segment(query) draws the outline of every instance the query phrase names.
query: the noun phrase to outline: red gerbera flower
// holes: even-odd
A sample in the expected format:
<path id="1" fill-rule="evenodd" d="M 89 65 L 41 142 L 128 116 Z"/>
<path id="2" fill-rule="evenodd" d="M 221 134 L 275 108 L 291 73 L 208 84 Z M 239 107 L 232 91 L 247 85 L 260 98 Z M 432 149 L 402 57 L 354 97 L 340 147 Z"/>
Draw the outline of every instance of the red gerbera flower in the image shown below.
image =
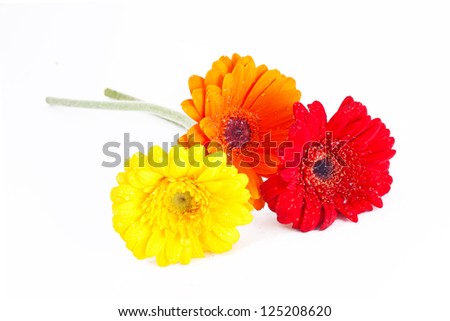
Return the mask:
<path id="1" fill-rule="evenodd" d="M 363 104 L 354 101 L 352 97 L 345 98 L 336 114 L 328 121 L 322 104 L 316 101 L 309 105 L 307 110 L 302 103 L 295 103 L 293 107 L 296 121 L 290 128 L 289 136 L 290 148 L 286 148 L 278 171 L 262 184 L 261 191 L 264 199 L 272 211 L 276 212 L 278 221 L 284 224 L 292 223 L 292 227 L 304 232 L 320 227 L 322 231 L 333 223 L 339 213 L 353 222 L 358 222 L 358 214 L 372 210 L 374 206 L 381 208 L 383 204 L 381 199 L 390 189 L 392 178 L 389 174 L 389 160 L 396 153 L 393 149 L 394 139 L 382 121 L 378 118 L 372 119 L 367 113 L 367 109 Z"/>

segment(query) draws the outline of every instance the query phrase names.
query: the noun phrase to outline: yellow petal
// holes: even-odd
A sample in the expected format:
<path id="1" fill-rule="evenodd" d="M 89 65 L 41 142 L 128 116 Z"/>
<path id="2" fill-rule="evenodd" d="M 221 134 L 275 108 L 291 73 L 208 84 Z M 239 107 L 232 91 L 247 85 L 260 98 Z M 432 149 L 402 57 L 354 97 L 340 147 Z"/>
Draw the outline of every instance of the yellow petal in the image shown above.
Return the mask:
<path id="1" fill-rule="evenodd" d="M 228 251 L 232 248 L 232 244 L 229 243 L 225 241 L 220 238 L 214 233 L 211 231 L 206 231 L 203 236 L 203 242 L 207 249 L 212 252 L 215 253 L 222 253 Z"/>
<path id="2" fill-rule="evenodd" d="M 213 226 L 213 230 L 216 235 L 221 239 L 226 242 L 233 244 L 238 241 L 240 236 L 239 233 L 235 227 L 225 227 L 219 224 L 214 224 Z"/>
<path id="3" fill-rule="evenodd" d="M 168 164 L 169 170 L 168 168 L 169 177 L 174 178 L 181 178 L 185 176 L 190 166 L 189 164 L 188 151 L 184 148 L 180 146 L 175 146 L 170 149 L 169 154 Z"/>

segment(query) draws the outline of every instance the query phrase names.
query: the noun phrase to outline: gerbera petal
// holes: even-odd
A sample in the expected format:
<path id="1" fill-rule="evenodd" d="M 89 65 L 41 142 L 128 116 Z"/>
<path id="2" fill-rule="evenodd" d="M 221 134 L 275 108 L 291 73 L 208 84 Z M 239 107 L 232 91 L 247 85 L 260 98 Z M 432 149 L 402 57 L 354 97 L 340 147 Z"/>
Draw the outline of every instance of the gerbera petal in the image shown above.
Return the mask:
<path id="1" fill-rule="evenodd" d="M 270 70 L 266 72 L 257 80 L 257 81 L 249 93 L 246 100 L 244 104 L 251 111 L 255 102 L 265 91 L 272 83 L 281 77 L 280 71 L 276 70 Z"/>
<path id="2" fill-rule="evenodd" d="M 217 116 L 223 107 L 224 101 L 222 94 L 222 89 L 219 87 L 215 85 L 209 85 L 206 90 L 205 112 L 206 117 L 213 117 Z"/>
<path id="3" fill-rule="evenodd" d="M 367 111 L 366 107 L 362 104 L 354 101 L 352 97 L 348 96 L 344 100 L 336 113 L 329 121 L 327 125 L 327 130 L 332 131 L 335 137 L 339 138 L 343 135 L 342 132 L 345 127 L 352 122 L 367 115 Z"/>
<path id="4" fill-rule="evenodd" d="M 367 196 L 368 201 L 375 206 L 379 208 L 381 208 L 383 207 L 383 203 L 381 197 L 379 196 L 375 193 L 368 193 Z"/>
<path id="5" fill-rule="evenodd" d="M 278 198 L 280 194 L 286 191 L 286 183 L 281 178 L 279 174 L 275 174 L 265 181 L 261 186 L 261 193 L 264 199 L 268 204 L 269 208 L 273 211 L 276 211 L 276 207 Z"/>
<path id="6" fill-rule="evenodd" d="M 248 224 L 252 221 L 253 217 L 249 213 L 250 206 L 239 206 L 232 204 L 222 204 L 220 209 L 212 213 L 213 219 L 218 221 L 217 222 L 226 227 L 232 227 L 237 225 L 241 225 Z"/>
<path id="7" fill-rule="evenodd" d="M 263 120 L 260 125 L 264 128 L 264 124 L 266 121 L 273 124 L 273 126 L 277 126 L 292 118 L 292 104 L 300 99 L 300 92 L 293 87 L 292 86 L 293 80 L 289 78 L 279 77 L 273 81 L 255 101 L 250 109 L 253 112 L 257 113 Z M 275 108 L 278 113 L 272 113 Z"/>
<path id="8" fill-rule="evenodd" d="M 131 224 L 132 224 L 142 215 L 142 211 L 140 206 L 141 202 L 128 202 L 121 204 L 115 204 L 112 209 L 114 215 L 113 220 L 113 226 L 116 232 L 123 235 Z"/>
<path id="9" fill-rule="evenodd" d="M 302 220 L 302 209 L 304 201 L 302 195 L 299 195 L 293 191 L 288 190 L 280 194 L 277 204 L 276 208 L 277 218 L 278 221 L 283 224 L 294 223 Z"/>
<path id="10" fill-rule="evenodd" d="M 187 173 L 190 167 L 190 163 L 188 154 L 188 150 L 179 146 L 170 149 L 168 156 L 168 173 L 169 177 L 174 178 L 180 178 L 186 176 Z"/>
<path id="11" fill-rule="evenodd" d="M 351 221 L 354 222 L 358 222 L 358 217 L 355 210 L 349 205 L 347 204 L 342 204 L 337 207 L 337 208 L 339 212 Z"/>
<path id="12" fill-rule="evenodd" d="M 353 145 L 356 150 L 362 150 L 366 148 L 369 143 L 377 134 L 382 127 L 383 124 L 379 118 L 378 118 L 371 120 L 366 130 L 359 135 L 351 141 L 352 147 Z"/>
<path id="13" fill-rule="evenodd" d="M 179 262 L 181 256 L 182 248 L 179 235 L 175 234 L 166 238 L 166 244 L 165 251 L 167 259 L 171 265 L 172 264 Z"/>
<path id="14" fill-rule="evenodd" d="M 192 96 L 194 104 L 195 107 L 197 111 L 201 118 L 205 116 L 205 92 L 204 88 L 199 88 L 192 91 Z"/>
<path id="15" fill-rule="evenodd" d="M 225 227 L 219 224 L 214 224 L 212 228 L 213 232 L 221 239 L 229 243 L 234 243 L 238 241 L 240 236 L 238 231 L 233 227 L 234 228 Z"/>
<path id="16" fill-rule="evenodd" d="M 195 124 L 188 130 L 186 134 L 181 137 L 180 138 L 179 143 L 184 147 L 188 147 L 192 146 L 196 144 L 204 145 L 210 141 L 210 140 L 201 129 L 199 125 Z"/>
<path id="17" fill-rule="evenodd" d="M 164 246 L 165 248 L 166 239 L 164 231 L 159 229 L 152 229 L 151 234 L 147 243 L 146 252 L 146 256 L 149 257 L 153 257 L 157 255 L 158 253 L 163 252 Z"/>
<path id="18" fill-rule="evenodd" d="M 195 106 L 194 102 L 192 99 L 188 99 L 184 101 L 181 104 L 183 111 L 191 118 L 195 121 L 200 121 L 202 117 Z"/>
<path id="19" fill-rule="evenodd" d="M 246 98 L 250 88 L 254 83 L 256 76 L 256 68 L 254 63 L 251 58 L 247 57 L 249 61 L 243 61 L 235 67 L 232 73 L 234 82 L 234 88 L 233 90 L 234 94 L 231 98 L 230 102 L 230 106 L 242 106 L 245 99 Z"/>
<path id="20" fill-rule="evenodd" d="M 222 86 L 222 83 L 224 75 L 231 71 L 233 64 L 230 58 L 226 57 L 227 56 L 222 56 L 219 60 L 215 61 L 212 65 L 212 69 L 208 72 L 205 78 L 205 86 L 212 85 L 216 85 L 220 87 Z"/>
<path id="21" fill-rule="evenodd" d="M 362 198 L 358 198 L 350 201 L 350 206 L 354 209 L 356 214 L 359 214 L 365 212 L 371 211 L 373 208 L 372 204 L 368 201 Z"/>
<path id="22" fill-rule="evenodd" d="M 340 140 L 351 140 L 358 136 L 359 135 L 367 129 L 371 121 L 371 117 L 367 115 L 366 116 L 362 116 L 357 119 L 353 121 L 343 128 L 341 132 L 336 134 L 334 132 L 336 138 Z"/>
<path id="23" fill-rule="evenodd" d="M 223 82 L 223 80 L 225 73 L 221 73 L 220 71 L 213 69 L 212 69 L 208 71 L 205 78 L 205 85 L 206 87 L 211 86 L 217 86 L 221 87 Z"/>
<path id="24" fill-rule="evenodd" d="M 201 89 L 205 87 L 205 81 L 202 77 L 195 75 L 194 75 L 190 77 L 188 81 L 189 88 L 191 93 L 195 90 L 197 89 Z"/>
<path id="25" fill-rule="evenodd" d="M 324 203 L 323 205 L 324 215 L 324 219 L 320 227 L 320 230 L 324 230 L 328 228 L 331 224 L 333 224 L 337 217 L 337 212 L 334 205 L 328 203 Z"/>
<path id="26" fill-rule="evenodd" d="M 308 104 L 309 114 L 310 114 L 309 119 L 309 125 L 311 129 L 311 133 L 313 137 L 318 137 L 316 138 L 321 139 L 324 137 L 324 133 L 326 128 L 327 117 L 323 106 L 320 102 L 316 101 L 315 100 L 312 104 Z"/>
<path id="27" fill-rule="evenodd" d="M 190 244 L 190 240 L 188 239 L 182 239 L 181 242 L 182 247 L 181 248 L 179 259 L 180 263 L 184 265 L 189 264 L 193 255 L 192 247 Z"/>
<path id="28" fill-rule="evenodd" d="M 148 238 L 149 234 L 148 230 L 142 224 L 138 222 L 135 222 L 129 226 L 127 230 L 124 234 L 124 239 L 126 239 L 126 244 L 127 248 L 131 250 L 136 257 L 141 259 L 143 256 L 141 250 L 137 253 L 134 252 L 135 247 L 141 242 L 146 243 Z M 142 248 L 140 247 L 139 247 L 139 251 Z"/>
<path id="29" fill-rule="evenodd" d="M 134 234 L 133 237 L 135 237 L 136 241 L 133 248 L 130 248 L 131 252 L 132 251 L 136 258 L 141 259 L 147 258 L 146 257 L 146 249 L 148 241 L 150 235 L 150 231 L 146 227 L 141 224 L 137 225 L 135 229 L 132 233 Z M 129 234 L 130 233 L 131 233 L 131 229 L 128 229 L 127 233 L 124 237 L 128 240 L 130 239 Z"/>
<path id="30" fill-rule="evenodd" d="M 302 103 L 298 102 L 293 105 L 296 122 L 290 127 L 289 132 L 289 139 L 294 142 L 301 148 L 302 148 L 304 144 L 311 141 L 316 140 L 317 137 L 314 137 L 309 124 L 310 117 L 308 111 Z"/>
<path id="31" fill-rule="evenodd" d="M 140 189 L 136 188 L 131 185 L 127 184 L 122 184 L 113 188 L 111 191 L 110 196 L 111 200 L 117 204 L 121 204 L 125 202 L 127 202 L 131 199 L 137 200 L 141 200 L 145 197 L 145 193 Z"/>
<path id="32" fill-rule="evenodd" d="M 211 118 L 207 117 L 201 120 L 199 124 L 202 132 L 210 139 L 212 139 L 216 138 L 219 134 L 219 129 L 217 126 L 217 125 Z"/>
<path id="33" fill-rule="evenodd" d="M 303 215 L 301 220 L 299 229 L 303 232 L 307 232 L 316 228 L 323 219 L 323 215 L 321 210 L 322 206 L 318 200 L 310 197 L 306 198 L 305 196 L 305 204 L 303 210 Z"/>
<path id="34" fill-rule="evenodd" d="M 167 266 L 171 263 L 168 259 L 165 251 L 163 250 L 161 250 L 156 256 L 156 261 L 158 265 L 162 267 Z"/>
<path id="35" fill-rule="evenodd" d="M 391 149 L 386 149 L 388 150 L 381 150 L 373 153 L 367 154 L 364 157 L 365 161 L 369 163 L 374 163 L 372 162 L 379 163 L 384 162 L 389 160 L 390 159 L 395 155 L 396 151 Z"/>
<path id="36" fill-rule="evenodd" d="M 379 151 L 392 148 L 395 142 L 395 139 L 392 137 L 378 137 L 381 135 L 378 135 L 376 139 L 372 140 L 368 146 L 368 149 L 371 151 Z"/>
<path id="37" fill-rule="evenodd" d="M 207 250 L 216 253 L 222 253 L 230 250 L 231 248 L 231 244 L 225 241 L 219 237 L 214 233 L 211 231 L 206 231 L 202 236 L 204 245 Z"/>
<path id="38" fill-rule="evenodd" d="M 257 200 L 261 197 L 259 189 L 259 187 L 262 183 L 262 178 L 258 175 L 256 173 L 252 168 L 239 167 L 238 169 L 240 173 L 246 174 L 249 179 L 249 182 L 247 186 L 252 198 L 253 199 Z M 262 208 L 263 203 L 255 203 L 251 203 L 256 207 L 254 208 L 258 210 Z"/>

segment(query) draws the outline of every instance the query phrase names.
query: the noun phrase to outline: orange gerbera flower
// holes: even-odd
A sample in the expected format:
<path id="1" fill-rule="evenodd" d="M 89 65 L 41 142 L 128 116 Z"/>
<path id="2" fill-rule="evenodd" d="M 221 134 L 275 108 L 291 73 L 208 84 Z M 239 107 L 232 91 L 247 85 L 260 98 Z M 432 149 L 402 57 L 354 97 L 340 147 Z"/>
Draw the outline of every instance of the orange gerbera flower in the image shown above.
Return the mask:
<path id="1" fill-rule="evenodd" d="M 293 103 L 299 101 L 301 95 L 300 91 L 296 89 L 295 80 L 284 76 L 277 70 L 270 70 L 264 65 L 256 66 L 251 56 L 244 57 L 234 54 L 231 58 L 224 56 L 212 64 L 212 69 L 208 71 L 205 78 L 195 75 L 189 78 L 189 86 L 192 98 L 182 102 L 182 109 L 197 123 L 188 130 L 187 134 L 180 138 L 180 143 L 190 145 L 197 143 L 207 146 L 209 151 L 217 148 L 217 143 L 227 152 L 228 160 L 236 166 L 239 172 L 247 174 L 249 178 L 248 188 L 251 194 L 251 202 L 256 209 L 260 209 L 265 205 L 261 197 L 259 187 L 262 182 L 261 176 L 266 176 L 276 172 L 278 162 L 276 147 L 286 139 L 289 127 L 293 122 L 293 114 L 292 109 Z"/>

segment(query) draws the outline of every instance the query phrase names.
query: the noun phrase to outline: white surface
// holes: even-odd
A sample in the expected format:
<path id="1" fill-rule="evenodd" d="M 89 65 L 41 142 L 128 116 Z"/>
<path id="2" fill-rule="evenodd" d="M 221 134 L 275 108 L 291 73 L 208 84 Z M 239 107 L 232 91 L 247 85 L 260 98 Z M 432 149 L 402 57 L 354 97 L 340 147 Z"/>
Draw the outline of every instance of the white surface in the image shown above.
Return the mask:
<path id="1" fill-rule="evenodd" d="M 0 91 L 2 142 L 1 215 L 3 285 L 2 320 L 118 320 L 117 308 L 214 306 L 259 308 L 264 305 L 332 305 L 334 320 L 424 319 L 449 320 L 449 278 L 449 214 L 448 128 L 450 56 L 448 33 L 450 26 L 446 1 L 378 1 L 364 4 L 360 1 L 286 1 L 282 2 L 250 1 L 156 1 L 151 3 L 11 5 L 0 5 Z M 103 99 L 102 90 L 108 86 L 161 105 L 178 108 L 181 101 L 189 97 L 187 79 L 192 74 L 204 75 L 215 59 L 235 52 L 252 55 L 257 64 L 265 64 L 295 78 L 305 103 L 320 99 L 330 116 L 336 111 L 343 98 L 349 94 L 366 104 L 372 116 L 382 118 L 395 136 L 397 154 L 392 161 L 391 171 L 394 181 L 391 192 L 384 198 L 385 208 L 361 215 L 360 222 L 355 224 L 341 220 L 324 232 L 299 233 L 276 223 L 275 216 L 267 208 L 257 213 L 251 225 L 240 228 L 241 238 L 231 252 L 193 261 L 189 266 L 157 267 L 151 260 L 137 261 L 112 228 L 109 194 L 119 168 L 101 168 L 103 144 L 108 141 L 122 141 L 124 132 L 131 132 L 131 138 L 142 143 L 169 141 L 180 129 L 143 113 L 86 110 L 47 106 L 43 100 L 50 95 L 70 98 Z"/>

